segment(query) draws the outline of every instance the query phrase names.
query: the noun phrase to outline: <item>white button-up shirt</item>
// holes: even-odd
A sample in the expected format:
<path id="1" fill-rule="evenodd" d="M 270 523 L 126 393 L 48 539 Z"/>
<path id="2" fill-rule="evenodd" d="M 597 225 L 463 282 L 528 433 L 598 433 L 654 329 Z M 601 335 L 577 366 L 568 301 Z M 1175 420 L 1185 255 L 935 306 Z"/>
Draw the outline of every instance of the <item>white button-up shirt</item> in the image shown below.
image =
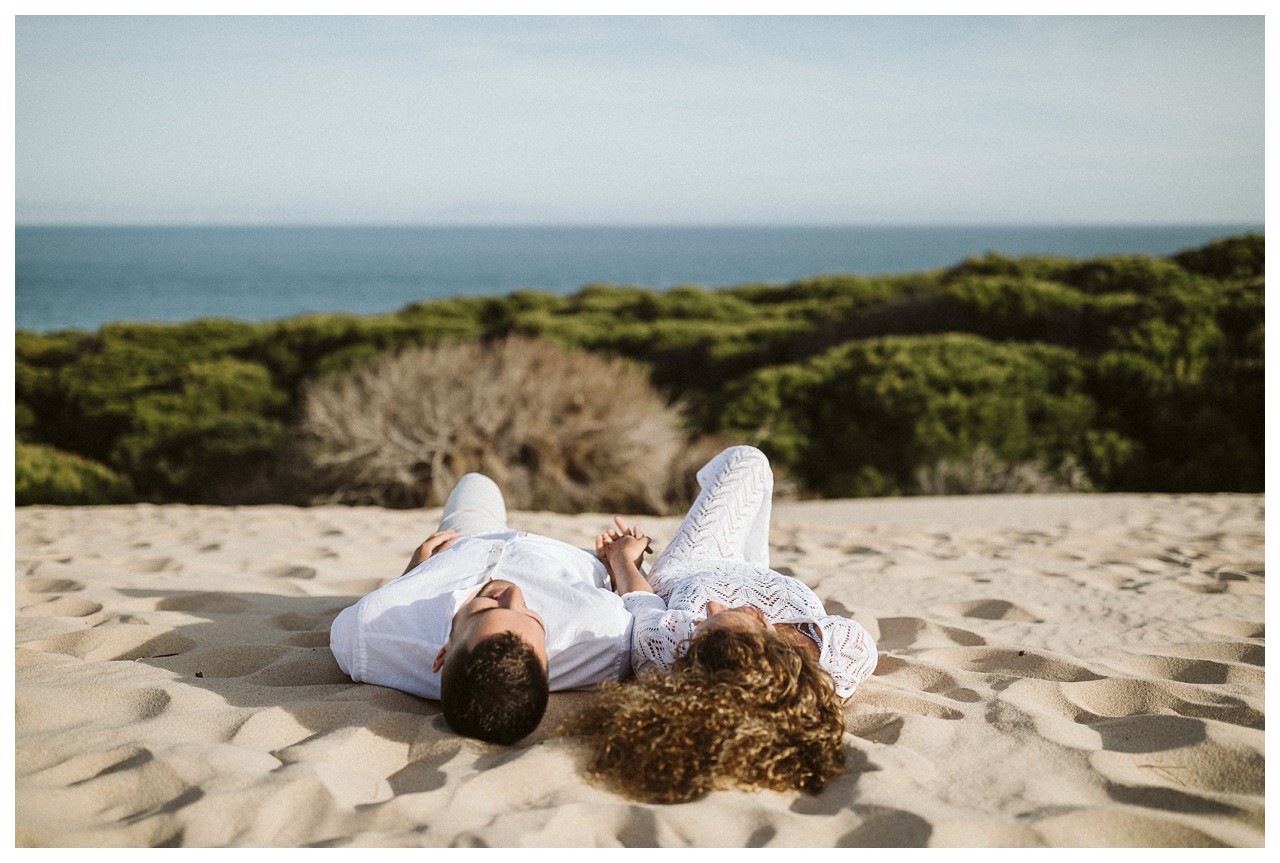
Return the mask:
<path id="1" fill-rule="evenodd" d="M 332 625 L 330 647 L 341 670 L 354 680 L 390 687 L 433 700 L 440 697 L 440 673 L 431 671 L 435 656 L 448 640 L 452 618 L 463 601 L 483 583 L 500 578 L 520 586 L 528 606 L 542 616 L 545 625 L 550 690 L 588 689 L 602 681 L 620 679 L 630 672 L 631 615 L 620 598 L 610 590 L 607 572 L 593 553 L 547 537 L 508 530 L 461 537 L 447 550 L 428 558 L 411 571 L 367 595 L 337 616 Z"/>

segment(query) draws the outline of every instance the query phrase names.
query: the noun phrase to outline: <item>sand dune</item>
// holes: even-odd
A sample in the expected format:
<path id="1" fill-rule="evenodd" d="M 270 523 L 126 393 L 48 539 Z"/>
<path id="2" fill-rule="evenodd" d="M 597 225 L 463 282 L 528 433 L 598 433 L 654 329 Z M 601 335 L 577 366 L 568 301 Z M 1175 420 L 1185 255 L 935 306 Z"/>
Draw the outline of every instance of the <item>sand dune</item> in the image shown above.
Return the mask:
<path id="1" fill-rule="evenodd" d="M 1264 841 L 1264 532 L 1262 496 L 1079 496 L 778 502 L 772 535 L 773 566 L 812 585 L 831 611 L 852 615 L 878 638 L 880 666 L 847 708 L 847 773 L 820 795 L 725 791 L 680 807 L 642 806 L 585 783 L 574 745 L 554 732 L 585 696 L 557 693 L 539 731 L 513 748 L 490 746 L 451 735 L 433 702 L 346 679 L 327 650 L 329 624 L 338 611 L 397 574 L 440 513 L 337 508 L 151 506 L 19 509 L 16 519 L 16 839 L 18 846 L 413 846 L 418 845 L 637 846 L 1261 846 Z M 511 525 L 589 546 L 604 516 L 512 512 Z M 660 551 L 679 519 L 640 519 Z"/>

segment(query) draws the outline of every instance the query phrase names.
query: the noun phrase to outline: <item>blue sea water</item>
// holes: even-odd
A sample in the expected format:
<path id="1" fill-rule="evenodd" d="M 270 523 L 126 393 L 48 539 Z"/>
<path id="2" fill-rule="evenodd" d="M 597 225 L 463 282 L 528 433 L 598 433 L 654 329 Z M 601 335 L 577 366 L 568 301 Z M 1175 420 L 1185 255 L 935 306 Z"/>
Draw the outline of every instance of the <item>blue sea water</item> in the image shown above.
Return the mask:
<path id="1" fill-rule="evenodd" d="M 386 313 L 420 300 L 463 295 L 504 295 L 523 288 L 568 294 L 589 283 L 629 284 L 658 289 L 693 284 L 711 288 L 750 283 L 785 283 L 816 275 L 842 273 L 866 275 L 913 272 L 951 266 L 972 255 L 994 250 L 1008 255 L 1053 254 L 1079 258 L 1115 254 L 1167 255 L 1223 237 L 1264 229 L 1260 225 L 960 227 L 923 226 L 777 227 L 87 227 L 18 226 L 15 239 L 15 327 L 28 330 L 91 329 L 113 321 L 183 321 L 206 317 L 273 320 L 314 312 Z"/>

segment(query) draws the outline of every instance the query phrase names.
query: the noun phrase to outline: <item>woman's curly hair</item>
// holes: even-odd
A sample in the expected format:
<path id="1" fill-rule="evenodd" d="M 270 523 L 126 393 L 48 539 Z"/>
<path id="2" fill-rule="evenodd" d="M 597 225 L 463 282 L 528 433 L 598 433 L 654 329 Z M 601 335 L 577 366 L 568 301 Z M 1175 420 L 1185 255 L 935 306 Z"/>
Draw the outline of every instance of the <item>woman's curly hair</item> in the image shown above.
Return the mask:
<path id="1" fill-rule="evenodd" d="M 604 687 L 564 729 L 592 745 L 587 773 L 629 797 L 650 802 L 670 803 L 694 800 L 715 788 L 737 785 L 819 793 L 829 779 L 843 772 L 843 708 L 829 676 L 816 661 L 770 632 L 717 629 L 686 642 L 688 649 L 669 673 L 644 675 L 630 682 Z"/>

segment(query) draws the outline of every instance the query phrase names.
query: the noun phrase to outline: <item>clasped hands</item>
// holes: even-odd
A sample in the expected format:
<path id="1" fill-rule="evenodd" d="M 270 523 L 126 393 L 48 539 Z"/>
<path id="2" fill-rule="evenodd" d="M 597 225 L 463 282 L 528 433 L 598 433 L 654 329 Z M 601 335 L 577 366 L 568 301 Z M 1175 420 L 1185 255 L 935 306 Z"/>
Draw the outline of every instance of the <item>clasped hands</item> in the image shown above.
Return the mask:
<path id="1" fill-rule="evenodd" d="M 644 580 L 640 569 L 645 553 L 652 553 L 651 538 L 644 534 L 637 525 L 628 527 L 620 516 L 614 516 L 615 528 L 610 528 L 596 537 L 596 553 L 605 566 L 615 591 L 626 592 L 623 588 L 634 589 L 635 579 Z"/>

